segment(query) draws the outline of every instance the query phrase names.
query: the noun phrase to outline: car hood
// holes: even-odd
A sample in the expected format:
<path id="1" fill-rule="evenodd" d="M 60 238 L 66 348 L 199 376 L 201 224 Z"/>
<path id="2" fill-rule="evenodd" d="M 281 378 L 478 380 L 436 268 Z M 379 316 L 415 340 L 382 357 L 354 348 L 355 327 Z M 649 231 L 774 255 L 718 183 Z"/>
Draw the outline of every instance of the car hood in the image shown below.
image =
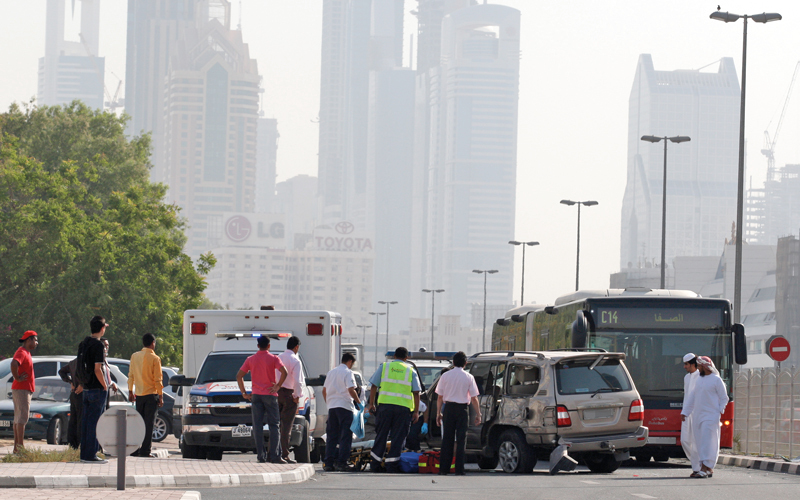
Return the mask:
<path id="1" fill-rule="evenodd" d="M 31 401 L 30 411 L 40 413 L 51 413 L 51 414 L 69 411 L 70 405 L 68 402 L 37 401 L 36 401 L 36 400 Z M 14 405 L 12 400 L 2 400 L 0 403 L 0 411 L 14 411 Z"/>

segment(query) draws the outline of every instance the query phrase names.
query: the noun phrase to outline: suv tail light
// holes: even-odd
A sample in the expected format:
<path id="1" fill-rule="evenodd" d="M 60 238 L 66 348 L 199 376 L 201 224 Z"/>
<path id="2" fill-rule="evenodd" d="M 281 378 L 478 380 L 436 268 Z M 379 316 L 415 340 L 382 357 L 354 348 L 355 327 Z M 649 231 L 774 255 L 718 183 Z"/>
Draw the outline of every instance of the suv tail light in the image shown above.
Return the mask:
<path id="1" fill-rule="evenodd" d="M 644 407 L 642 401 L 638 399 L 632 402 L 630 407 L 628 419 L 630 421 L 643 421 L 644 417 Z"/>
<path id="2" fill-rule="evenodd" d="M 557 405 L 557 427 L 567 427 L 571 426 L 571 420 L 568 409 L 563 405 Z"/>
<path id="3" fill-rule="evenodd" d="M 207 333 L 207 323 L 191 323 L 191 330 L 190 330 L 192 335 L 205 334 Z"/>

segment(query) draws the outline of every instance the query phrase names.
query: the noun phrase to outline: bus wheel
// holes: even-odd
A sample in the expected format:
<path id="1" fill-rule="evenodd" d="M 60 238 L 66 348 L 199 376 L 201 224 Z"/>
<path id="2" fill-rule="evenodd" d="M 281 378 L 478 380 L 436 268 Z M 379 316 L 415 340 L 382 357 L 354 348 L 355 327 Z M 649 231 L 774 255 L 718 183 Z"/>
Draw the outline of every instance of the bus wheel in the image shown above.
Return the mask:
<path id="1" fill-rule="evenodd" d="M 649 453 L 643 452 L 638 452 L 633 454 L 633 455 L 637 462 L 641 462 L 645 463 L 650 461 L 652 457 L 653 456 Z"/>
<path id="2" fill-rule="evenodd" d="M 614 454 L 607 454 L 593 453 L 585 456 L 584 461 L 587 467 L 594 473 L 611 473 L 615 471 L 620 467 L 621 463 L 615 459 Z"/>

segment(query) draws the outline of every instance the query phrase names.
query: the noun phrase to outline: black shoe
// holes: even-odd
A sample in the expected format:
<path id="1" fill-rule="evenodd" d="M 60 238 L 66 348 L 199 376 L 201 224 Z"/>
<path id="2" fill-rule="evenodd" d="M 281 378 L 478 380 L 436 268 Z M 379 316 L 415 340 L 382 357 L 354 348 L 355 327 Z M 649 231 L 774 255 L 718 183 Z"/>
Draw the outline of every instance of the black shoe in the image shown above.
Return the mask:
<path id="1" fill-rule="evenodd" d="M 458 476 L 464 476 L 467 474 L 464 472 L 456 472 L 455 475 Z"/>
<path id="2" fill-rule="evenodd" d="M 327 472 L 331 472 L 335 471 L 335 467 L 331 465 L 324 465 L 323 468 L 323 470 Z"/>
<path id="3" fill-rule="evenodd" d="M 387 467 L 386 470 L 387 473 L 394 474 L 400 473 L 401 471 L 399 467 Z"/>
<path id="4" fill-rule="evenodd" d="M 263 458 L 257 458 L 257 462 L 260 463 L 267 463 L 267 460 Z"/>
<path id="5" fill-rule="evenodd" d="M 281 458 L 274 458 L 276 459 L 272 459 L 270 462 L 274 464 L 287 464 L 287 461 Z"/>
<path id="6" fill-rule="evenodd" d="M 448 475 L 448 473 L 443 471 L 439 471 L 437 474 L 437 475 L 441 475 L 444 476 Z"/>
<path id="7" fill-rule="evenodd" d="M 81 459 L 81 463 L 105 464 L 108 463 L 108 460 L 104 460 L 96 456 L 91 459 L 85 460 Z"/>
<path id="8" fill-rule="evenodd" d="M 382 472 L 380 462 L 374 461 L 373 460 L 370 464 L 370 472 L 372 472 L 377 473 Z"/>
<path id="9" fill-rule="evenodd" d="M 338 472 L 353 472 L 356 470 L 355 467 L 350 466 L 346 464 L 335 464 L 334 469 Z"/>
<path id="10" fill-rule="evenodd" d="M 283 459 L 286 463 L 291 464 L 296 464 L 297 462 L 295 460 L 291 459 L 288 457 L 283 457 Z"/>

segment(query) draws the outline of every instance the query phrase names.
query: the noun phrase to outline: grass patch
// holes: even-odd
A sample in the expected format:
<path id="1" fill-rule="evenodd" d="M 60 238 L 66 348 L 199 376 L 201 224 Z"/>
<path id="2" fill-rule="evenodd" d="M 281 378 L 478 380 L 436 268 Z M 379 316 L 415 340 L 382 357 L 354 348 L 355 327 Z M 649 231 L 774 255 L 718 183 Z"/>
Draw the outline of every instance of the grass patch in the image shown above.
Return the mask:
<path id="1" fill-rule="evenodd" d="M 21 448 L 17 454 L 8 454 L 2 458 L 2 463 L 20 463 L 43 462 L 76 462 L 80 460 L 80 454 L 78 450 L 68 447 L 63 450 L 56 450 L 48 451 L 37 448 Z"/>

